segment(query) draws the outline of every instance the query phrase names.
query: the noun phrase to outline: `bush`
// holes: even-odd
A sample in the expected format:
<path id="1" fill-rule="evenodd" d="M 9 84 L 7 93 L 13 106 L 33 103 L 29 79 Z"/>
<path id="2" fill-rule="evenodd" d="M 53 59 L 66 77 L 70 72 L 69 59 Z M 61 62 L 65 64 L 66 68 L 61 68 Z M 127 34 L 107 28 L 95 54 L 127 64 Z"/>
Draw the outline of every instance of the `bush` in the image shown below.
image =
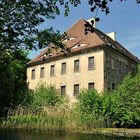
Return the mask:
<path id="1" fill-rule="evenodd" d="M 54 86 L 50 85 L 47 85 L 43 84 L 41 85 L 33 92 L 30 91 L 28 95 L 26 97 L 23 103 L 23 105 L 27 106 L 31 106 L 30 107 L 35 109 L 42 108 L 46 106 L 49 107 L 54 106 L 58 104 L 62 103 L 62 98 L 59 93 Z"/>
<path id="2" fill-rule="evenodd" d="M 82 90 L 78 97 L 79 104 L 78 107 L 79 113 L 80 111 L 79 115 L 81 124 L 86 126 L 86 128 L 90 128 L 105 127 L 103 115 L 102 117 L 102 96 L 100 96 L 98 92 L 95 90 Z"/>
<path id="3" fill-rule="evenodd" d="M 122 83 L 116 90 L 112 92 L 111 97 L 109 100 L 110 103 L 111 101 L 111 106 L 108 106 L 104 107 L 106 111 L 107 113 L 108 108 L 110 108 L 108 113 L 105 114 L 107 118 L 111 120 L 112 121 L 112 125 L 116 127 L 139 127 L 140 125 L 140 73 L 138 73 L 135 77 L 129 76 L 128 76 L 124 79 Z"/>
<path id="4" fill-rule="evenodd" d="M 82 113 L 86 113 L 91 114 L 91 113 L 96 115 L 97 113 L 99 116 L 102 106 L 101 99 L 102 101 L 101 97 L 102 98 L 98 93 L 96 90 L 83 90 L 78 97 L 79 103 L 79 108 Z"/>
<path id="5" fill-rule="evenodd" d="M 79 106 L 78 108 L 80 112 L 84 115 L 85 114 L 90 114 L 90 116 L 88 116 L 88 122 L 92 121 L 93 118 L 98 121 L 99 120 L 104 120 L 106 127 L 127 127 L 125 128 L 139 127 L 140 125 L 140 69 L 139 72 L 134 76 L 129 75 L 126 77 L 124 79 L 121 84 L 121 85 L 118 86 L 116 90 L 109 92 L 104 92 L 101 97 L 98 92 L 96 90 L 92 91 L 87 90 L 83 90 L 80 94 L 78 98 L 79 102 Z M 84 122 L 86 120 L 85 118 Z"/>

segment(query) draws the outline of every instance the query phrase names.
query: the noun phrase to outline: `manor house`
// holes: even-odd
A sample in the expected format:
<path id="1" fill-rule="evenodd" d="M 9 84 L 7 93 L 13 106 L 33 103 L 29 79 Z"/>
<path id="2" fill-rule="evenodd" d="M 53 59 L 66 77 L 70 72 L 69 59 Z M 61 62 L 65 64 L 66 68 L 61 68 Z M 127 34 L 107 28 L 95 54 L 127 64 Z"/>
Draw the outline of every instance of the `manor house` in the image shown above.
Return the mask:
<path id="1" fill-rule="evenodd" d="M 135 74 L 137 71 L 137 67 L 138 63 L 140 63 L 139 59 L 132 54 L 127 50 L 120 44 L 115 40 L 114 34 L 106 34 L 99 30 L 93 27 L 94 31 L 86 29 L 87 24 L 91 25 L 87 20 L 81 19 L 78 21 L 68 29 L 66 33 L 66 37 L 64 38 L 63 42 L 67 48 L 69 48 L 70 52 L 65 51 L 60 49 L 56 50 L 54 45 L 52 44 L 45 49 L 42 53 L 32 60 L 27 64 L 27 82 L 30 89 L 35 89 L 38 85 L 42 83 L 51 84 L 55 85 L 58 90 L 59 88 L 61 95 L 66 95 L 72 100 L 74 100 L 76 95 L 78 94 L 81 89 L 91 89 L 89 90 L 95 89 L 99 92 L 106 90 L 113 90 L 121 81 L 126 74 L 130 73 Z"/>

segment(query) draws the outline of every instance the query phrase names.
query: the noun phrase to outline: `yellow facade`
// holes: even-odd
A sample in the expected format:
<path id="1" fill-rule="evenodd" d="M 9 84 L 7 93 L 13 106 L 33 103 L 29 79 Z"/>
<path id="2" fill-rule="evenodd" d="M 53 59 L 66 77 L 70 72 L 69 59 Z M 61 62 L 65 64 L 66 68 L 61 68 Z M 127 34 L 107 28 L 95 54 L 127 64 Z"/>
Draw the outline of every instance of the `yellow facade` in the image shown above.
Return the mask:
<path id="1" fill-rule="evenodd" d="M 71 101 L 73 101 L 75 100 L 74 91 L 74 84 L 79 84 L 80 91 L 81 90 L 85 88 L 87 89 L 88 87 L 88 83 L 94 83 L 94 86 L 97 91 L 100 92 L 104 90 L 104 51 L 99 49 L 100 50 L 92 50 L 92 51 L 65 58 L 52 61 L 42 64 L 30 67 L 27 68 L 27 82 L 29 86 L 29 89 L 34 89 L 41 84 L 44 83 L 49 84 L 47 85 L 53 84 L 56 88 L 60 90 L 61 88 L 61 86 L 66 86 L 66 94 Z M 88 70 L 88 58 L 90 57 L 94 57 L 94 69 L 90 70 Z M 75 60 L 79 60 L 79 66 L 80 68 L 78 72 L 74 72 L 74 62 Z M 62 63 L 66 63 L 66 74 L 61 74 L 61 71 Z M 50 69 L 51 65 L 55 65 L 55 72 L 54 76 L 50 76 Z M 43 66 L 44 68 L 44 78 L 40 78 L 40 71 Z M 35 79 L 32 79 L 31 77 L 33 68 L 34 70 L 35 68 Z"/>

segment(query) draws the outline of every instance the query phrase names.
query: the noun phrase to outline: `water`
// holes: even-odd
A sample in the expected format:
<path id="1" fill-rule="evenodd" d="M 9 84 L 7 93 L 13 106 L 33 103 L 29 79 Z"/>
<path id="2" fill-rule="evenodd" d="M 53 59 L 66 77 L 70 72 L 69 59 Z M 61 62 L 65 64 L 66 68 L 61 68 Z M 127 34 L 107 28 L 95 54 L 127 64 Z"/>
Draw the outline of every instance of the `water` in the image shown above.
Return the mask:
<path id="1" fill-rule="evenodd" d="M 38 133 L 40 132 L 31 131 L 25 132 L 25 131 L 9 130 L 0 130 L 0 140 L 140 140 L 140 138 L 131 138 L 117 137 L 105 136 L 101 135 L 85 134 L 77 134 L 71 133 L 57 132 L 53 133 L 49 132 L 42 132 Z"/>

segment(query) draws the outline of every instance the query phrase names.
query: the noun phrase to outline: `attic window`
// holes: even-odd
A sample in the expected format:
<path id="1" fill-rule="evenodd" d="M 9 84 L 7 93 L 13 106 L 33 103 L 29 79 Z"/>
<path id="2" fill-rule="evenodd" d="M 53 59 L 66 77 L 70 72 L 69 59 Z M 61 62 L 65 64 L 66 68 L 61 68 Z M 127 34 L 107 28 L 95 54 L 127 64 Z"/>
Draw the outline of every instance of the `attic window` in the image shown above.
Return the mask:
<path id="1" fill-rule="evenodd" d="M 53 54 L 48 54 L 49 57 L 53 56 L 51 55 Z"/>
<path id="2" fill-rule="evenodd" d="M 108 39 L 107 36 L 103 35 L 99 35 L 102 39 L 108 42 L 110 41 Z"/>
<path id="3" fill-rule="evenodd" d="M 126 53 L 126 50 L 123 50 L 124 53 Z"/>
<path id="4" fill-rule="evenodd" d="M 109 43 L 106 43 L 107 45 L 115 49 L 117 48 L 113 45 L 114 44 Z"/>
<path id="5" fill-rule="evenodd" d="M 48 55 L 44 54 L 43 57 L 46 57 Z"/>
<path id="6" fill-rule="evenodd" d="M 84 43 L 83 44 L 79 44 L 75 45 L 72 49 L 73 49 L 85 46 L 88 44 Z"/>
<path id="7" fill-rule="evenodd" d="M 121 48 L 121 51 L 125 53 L 127 53 L 125 49 Z"/>
<path id="8" fill-rule="evenodd" d="M 68 38 L 64 40 L 63 43 L 69 41 L 70 40 L 74 40 L 76 38 Z"/>
<path id="9" fill-rule="evenodd" d="M 102 38 L 105 39 L 105 36 L 103 35 L 98 35 Z"/>

